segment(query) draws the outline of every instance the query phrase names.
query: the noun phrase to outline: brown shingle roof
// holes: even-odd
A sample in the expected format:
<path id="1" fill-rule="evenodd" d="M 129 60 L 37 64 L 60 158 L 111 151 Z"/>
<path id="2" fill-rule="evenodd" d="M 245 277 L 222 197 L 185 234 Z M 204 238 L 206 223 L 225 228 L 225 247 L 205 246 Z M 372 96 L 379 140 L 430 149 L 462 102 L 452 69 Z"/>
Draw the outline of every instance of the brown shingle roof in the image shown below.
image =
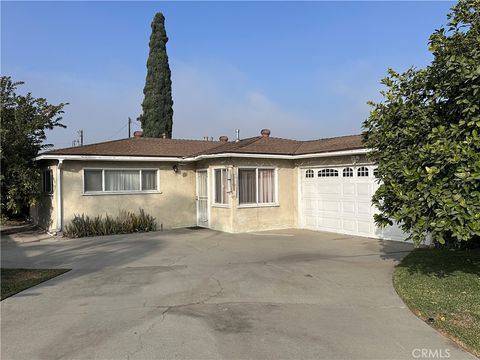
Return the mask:
<path id="1" fill-rule="evenodd" d="M 350 136 L 345 136 L 329 138 L 307 141 L 302 141 L 300 147 L 296 150 L 295 154 L 304 154 L 319 153 L 337 151 L 351 150 L 356 149 L 360 149 L 365 147 L 361 135 L 348 135 Z"/>
<path id="2" fill-rule="evenodd" d="M 192 140 L 176 139 L 151 138 L 143 137 L 141 138 L 130 138 L 74 147 L 52 150 L 44 153 L 41 155 L 92 155 L 115 156 L 124 156 L 179 157 L 183 157 L 219 146 L 222 143 L 218 141 Z"/>
<path id="3" fill-rule="evenodd" d="M 261 136 L 242 140 L 238 142 L 230 142 L 226 144 L 218 146 L 203 152 L 205 154 L 235 153 L 266 154 L 297 155 L 328 152 L 347 150 L 360 149 L 364 147 L 361 135 L 346 136 L 331 138 L 306 141 L 302 141 L 271 137 L 265 138 Z"/>
<path id="4" fill-rule="evenodd" d="M 118 140 L 49 151 L 41 155 L 87 155 L 120 156 L 185 157 L 207 154 L 216 154 L 229 153 L 291 155 L 297 155 L 330 152 L 365 148 L 360 134 L 340 137 L 306 141 L 302 141 L 270 137 L 265 138 L 261 136 L 241 140 L 237 142 L 228 142 L 196 140 L 150 138 L 134 138 Z"/>

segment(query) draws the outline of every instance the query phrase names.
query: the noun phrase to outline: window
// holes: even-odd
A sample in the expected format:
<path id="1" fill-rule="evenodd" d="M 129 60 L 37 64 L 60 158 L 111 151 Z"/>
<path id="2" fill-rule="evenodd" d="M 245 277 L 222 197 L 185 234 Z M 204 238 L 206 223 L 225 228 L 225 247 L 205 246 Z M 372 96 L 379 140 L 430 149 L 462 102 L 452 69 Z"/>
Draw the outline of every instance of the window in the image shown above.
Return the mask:
<path id="1" fill-rule="evenodd" d="M 51 169 L 47 169 L 43 171 L 42 171 L 41 175 L 42 187 L 41 189 L 43 194 L 52 194 L 53 190 L 53 174 Z"/>
<path id="2" fill-rule="evenodd" d="M 378 178 L 378 170 L 376 167 L 373 171 L 373 174 L 375 178 Z"/>
<path id="3" fill-rule="evenodd" d="M 215 169 L 214 173 L 215 175 L 215 204 L 229 204 L 228 191 L 228 176 L 227 169 Z"/>
<path id="4" fill-rule="evenodd" d="M 369 171 L 367 167 L 360 167 L 357 171 L 357 176 L 360 177 L 368 177 L 369 175 Z"/>
<path id="5" fill-rule="evenodd" d="M 353 169 L 351 168 L 344 168 L 343 171 L 343 177 L 353 177 Z"/>
<path id="6" fill-rule="evenodd" d="M 257 168 L 255 169 L 239 169 L 238 176 L 238 196 L 240 205 L 274 204 L 276 201 L 276 174 L 275 169 L 267 169 Z"/>
<path id="7" fill-rule="evenodd" d="M 318 171 L 318 177 L 338 177 L 339 175 L 338 170 L 332 169 L 322 169 Z"/>
<path id="8" fill-rule="evenodd" d="M 103 193 L 140 192 L 157 191 L 158 189 L 157 178 L 157 170 L 139 169 L 84 169 L 84 193 Z"/>
<path id="9" fill-rule="evenodd" d="M 308 169 L 307 171 L 306 169 L 305 177 L 308 178 L 313 178 L 314 176 L 314 171 L 312 169 Z"/>

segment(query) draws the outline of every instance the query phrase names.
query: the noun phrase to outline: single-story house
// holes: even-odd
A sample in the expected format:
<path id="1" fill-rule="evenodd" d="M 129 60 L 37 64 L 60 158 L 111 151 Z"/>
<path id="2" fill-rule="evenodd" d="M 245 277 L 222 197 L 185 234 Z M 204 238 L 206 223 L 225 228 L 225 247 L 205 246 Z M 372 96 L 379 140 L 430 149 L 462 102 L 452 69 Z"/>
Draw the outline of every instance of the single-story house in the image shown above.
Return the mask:
<path id="1" fill-rule="evenodd" d="M 159 228 L 167 229 L 183 227 L 199 226 L 232 233 L 290 228 L 300 228 L 403 241 L 407 237 L 398 227 L 378 228 L 373 221 L 374 208 L 371 203 L 371 197 L 379 185 L 375 175 L 375 165 L 366 158 L 367 151 L 360 135 L 356 135 L 305 141 L 271 137 L 269 129 L 262 129 L 260 136 L 230 141 L 224 135 L 217 141 L 156 138 L 145 138 L 140 131 L 131 138 L 49 151 L 41 154 L 36 158 L 42 170 L 42 200 L 31 211 L 32 220 L 52 232 L 58 232 L 78 214 L 92 215 L 107 214 L 114 215 L 121 210 L 137 211 L 140 207 L 156 219 Z"/>

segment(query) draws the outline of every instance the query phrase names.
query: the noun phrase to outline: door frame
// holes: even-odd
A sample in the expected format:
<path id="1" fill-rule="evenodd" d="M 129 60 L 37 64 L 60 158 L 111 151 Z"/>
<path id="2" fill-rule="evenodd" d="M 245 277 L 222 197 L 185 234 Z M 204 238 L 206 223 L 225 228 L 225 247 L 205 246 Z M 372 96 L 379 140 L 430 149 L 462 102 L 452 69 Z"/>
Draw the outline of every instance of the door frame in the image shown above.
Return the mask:
<path id="1" fill-rule="evenodd" d="M 202 227 L 210 228 L 210 220 L 211 216 L 210 211 L 210 194 L 209 173 L 208 168 L 197 169 L 196 172 L 196 191 L 195 195 L 196 201 L 196 225 Z M 200 222 L 199 196 L 199 173 L 205 173 L 206 177 L 206 194 L 207 200 L 206 198 L 207 207 L 206 212 L 207 220 L 206 224 Z"/>

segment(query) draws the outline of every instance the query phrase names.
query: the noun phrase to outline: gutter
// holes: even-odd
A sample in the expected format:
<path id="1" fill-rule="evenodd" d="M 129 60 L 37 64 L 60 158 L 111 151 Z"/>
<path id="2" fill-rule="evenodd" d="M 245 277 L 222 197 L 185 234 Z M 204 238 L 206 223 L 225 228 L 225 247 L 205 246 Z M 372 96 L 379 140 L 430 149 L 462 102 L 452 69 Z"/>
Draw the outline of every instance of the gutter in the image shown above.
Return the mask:
<path id="1" fill-rule="evenodd" d="M 224 158 L 255 158 L 276 159 L 291 160 L 326 157 L 365 154 L 371 150 L 363 148 L 362 149 L 358 149 L 338 151 L 317 153 L 296 155 L 267 154 L 247 153 L 231 153 L 207 154 L 190 157 L 159 157 L 137 156 L 116 156 L 94 155 L 40 155 L 35 158 L 36 161 L 43 160 L 59 160 L 90 161 L 94 160 L 101 161 L 153 161 L 176 162 L 193 162 L 205 159 Z"/>
<path id="2" fill-rule="evenodd" d="M 57 174 L 56 172 L 57 178 L 57 195 L 56 193 L 57 199 L 57 232 L 61 232 L 62 231 L 63 219 L 63 215 L 62 188 L 62 169 L 64 158 L 58 159 Z"/>

